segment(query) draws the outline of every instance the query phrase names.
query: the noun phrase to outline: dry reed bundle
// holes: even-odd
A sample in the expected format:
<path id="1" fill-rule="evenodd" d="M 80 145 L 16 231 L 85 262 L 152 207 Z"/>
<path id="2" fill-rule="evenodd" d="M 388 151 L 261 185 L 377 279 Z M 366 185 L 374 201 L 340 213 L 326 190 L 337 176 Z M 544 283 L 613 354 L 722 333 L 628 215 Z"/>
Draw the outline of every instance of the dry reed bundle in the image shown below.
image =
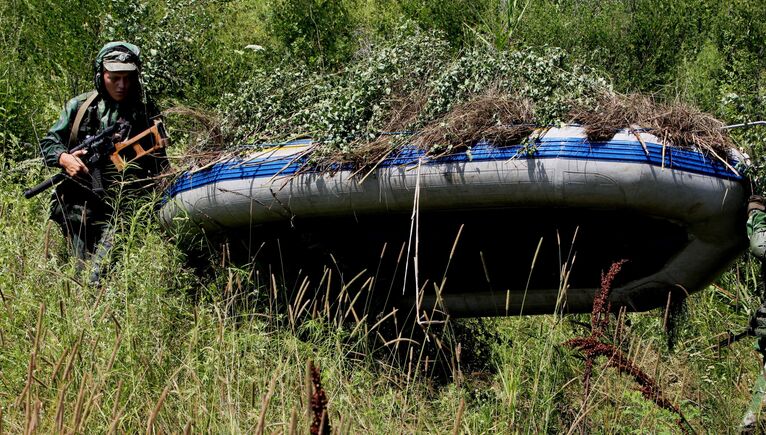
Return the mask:
<path id="1" fill-rule="evenodd" d="M 504 146 L 519 143 L 534 131 L 534 107 L 530 100 L 521 98 L 491 90 L 467 102 L 458 105 L 451 111 L 424 128 L 413 140 L 413 145 L 425 149 L 441 146 L 456 148 L 472 145 L 482 140 L 487 140 L 498 146 Z"/>
<path id="2" fill-rule="evenodd" d="M 189 142 L 189 146 L 185 153 L 185 160 L 189 160 L 194 166 L 203 166 L 220 158 L 225 148 L 225 142 L 223 134 L 221 130 L 221 122 L 216 116 L 208 112 L 198 109 L 182 106 L 175 106 L 163 111 L 163 116 L 176 115 L 182 118 L 191 120 L 193 124 L 189 132 L 191 137 Z"/>
<path id="3" fill-rule="evenodd" d="M 589 141 L 608 141 L 621 129 L 642 124 L 647 116 L 652 116 L 654 109 L 654 103 L 650 97 L 637 94 L 623 95 L 611 93 L 604 93 L 597 98 L 595 107 L 588 106 L 581 104 L 575 105 L 570 112 L 571 122 L 582 124 Z"/>
<path id="4" fill-rule="evenodd" d="M 670 105 L 656 107 L 658 113 L 649 120 L 656 136 L 670 145 L 681 147 L 695 147 L 712 152 L 721 157 L 725 157 L 728 149 L 732 148 L 734 145 L 727 131 L 723 129 L 724 124 L 712 116 L 686 104 L 678 103 Z"/>
<path id="5" fill-rule="evenodd" d="M 360 139 L 343 150 L 317 143 L 307 167 L 332 172 L 345 163 L 357 168 L 357 174 L 363 174 L 376 166 L 398 148 L 405 145 L 412 145 L 435 154 L 459 150 L 485 140 L 499 146 L 519 144 L 536 129 L 534 101 L 504 92 L 493 87 L 470 100 L 456 105 L 453 109 L 427 124 L 415 136 L 381 133 L 370 140 Z M 650 96 L 635 94 L 624 95 L 605 91 L 596 98 L 594 104 L 576 103 L 569 112 L 570 122 L 581 124 L 591 142 L 609 141 L 620 129 L 644 129 L 656 135 L 663 145 L 677 147 L 695 147 L 713 154 L 717 159 L 724 161 L 733 143 L 722 123 L 710 115 L 683 103 L 659 104 Z M 192 108 L 176 107 L 164 112 L 190 118 L 202 127 L 201 131 L 194 131 L 195 139 L 184 160 L 189 160 L 199 169 L 225 157 L 226 149 L 219 122 L 213 115 Z M 377 123 L 385 132 L 401 132 L 415 127 L 428 101 L 428 95 L 424 92 L 408 93 L 396 88 L 382 103 L 389 108 L 385 118 Z"/>
<path id="6" fill-rule="evenodd" d="M 353 176 L 362 176 L 362 174 L 367 174 L 383 161 L 394 151 L 399 147 L 399 144 L 392 139 L 392 136 L 380 135 L 374 140 L 367 142 L 359 142 L 359 144 L 344 152 L 340 150 L 334 151 L 329 154 L 321 154 L 323 150 L 321 144 L 315 145 L 313 148 L 319 153 L 312 153 L 311 159 L 304 164 L 297 173 L 302 173 L 306 171 L 314 171 L 318 170 L 326 173 L 333 174 L 342 167 L 346 165 L 351 165 L 355 170 Z"/>
<path id="7" fill-rule="evenodd" d="M 638 94 L 625 95 L 610 93 L 605 93 L 598 97 L 593 108 L 582 104 L 576 105 L 569 113 L 571 121 L 583 125 L 588 139 L 594 142 L 610 140 L 620 129 L 638 127 L 647 129 L 660 139 L 664 145 L 679 147 L 695 147 L 712 153 L 720 158 L 725 157 L 729 148 L 733 147 L 733 143 L 727 132 L 721 128 L 725 125 L 712 116 L 684 103 L 659 104 L 650 97 Z"/>
<path id="8" fill-rule="evenodd" d="M 408 129 L 415 124 L 425 106 L 428 101 L 428 94 L 421 92 L 413 93 L 406 93 L 403 91 L 398 91 L 389 98 L 384 100 L 384 104 L 390 108 L 387 116 L 383 124 L 383 131 L 391 132 L 395 132 Z"/>

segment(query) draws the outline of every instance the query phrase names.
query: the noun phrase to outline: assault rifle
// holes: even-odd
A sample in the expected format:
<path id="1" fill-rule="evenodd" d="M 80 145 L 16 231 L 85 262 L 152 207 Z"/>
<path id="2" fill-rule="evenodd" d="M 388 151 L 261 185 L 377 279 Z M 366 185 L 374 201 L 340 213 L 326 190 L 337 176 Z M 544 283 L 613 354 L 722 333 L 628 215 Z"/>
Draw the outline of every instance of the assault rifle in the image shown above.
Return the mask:
<path id="1" fill-rule="evenodd" d="M 129 140 L 121 140 L 129 135 L 130 124 L 123 120 L 118 120 L 115 124 L 102 130 L 94 136 L 88 138 L 67 152 L 72 153 L 79 150 L 86 150 L 85 154 L 81 158 L 91 174 L 93 192 L 100 196 L 105 192 L 102 183 L 101 168 L 108 158 L 118 170 L 122 171 L 132 162 L 142 157 L 166 146 L 167 142 L 167 136 L 162 121 L 155 120 L 154 125 Z M 70 177 L 63 171 L 50 178 L 24 191 L 24 197 L 29 199 Z M 138 142 L 147 136 L 151 136 L 151 146 L 147 150 Z M 127 160 L 120 154 L 132 149 L 133 155 Z"/>

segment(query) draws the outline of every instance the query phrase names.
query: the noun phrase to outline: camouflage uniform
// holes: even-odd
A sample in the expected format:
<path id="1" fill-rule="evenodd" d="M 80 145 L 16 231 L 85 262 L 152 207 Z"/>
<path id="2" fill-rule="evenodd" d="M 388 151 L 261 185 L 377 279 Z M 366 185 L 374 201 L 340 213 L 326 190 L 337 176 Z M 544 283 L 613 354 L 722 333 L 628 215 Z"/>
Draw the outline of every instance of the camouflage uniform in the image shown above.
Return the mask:
<path id="1" fill-rule="evenodd" d="M 130 135 L 138 134 L 151 125 L 151 119 L 158 114 L 156 107 L 143 101 L 140 80 L 135 80 L 131 97 L 119 102 L 112 99 L 104 86 L 103 75 L 104 69 L 103 64 L 105 57 L 115 56 L 117 52 L 130 54 L 140 68 L 139 47 L 123 42 L 112 42 L 104 46 L 99 52 L 95 62 L 95 80 L 96 90 L 76 97 L 68 101 L 59 118 L 40 143 L 46 166 L 59 166 L 59 157 L 89 136 L 95 135 L 101 130 L 116 123 L 118 119 L 124 119 L 131 124 Z M 95 194 L 90 188 L 92 184 L 90 179 L 68 179 L 57 186 L 51 200 L 51 219 L 58 223 L 70 243 L 73 254 L 82 261 L 90 254 L 99 251 L 99 258 L 111 247 L 111 231 L 109 225 L 113 211 L 111 204 L 119 186 L 117 182 L 125 178 L 140 180 L 159 173 L 168 165 L 163 149 L 157 156 L 145 156 L 123 174 L 118 173 L 111 163 L 105 163 L 102 169 L 104 186 L 106 193 L 103 197 Z M 99 94 L 86 110 L 79 127 L 76 140 L 70 145 L 69 140 L 75 118 L 80 108 L 94 92 Z M 142 183 L 138 182 L 119 192 L 142 190 Z"/>
<path id="2" fill-rule="evenodd" d="M 747 222 L 747 234 L 750 241 L 750 252 L 762 262 L 766 261 L 766 212 L 757 208 L 753 208 L 749 214 Z"/>
<path id="3" fill-rule="evenodd" d="M 753 195 L 748 199 L 746 229 L 749 240 L 749 249 L 752 255 L 759 259 L 762 263 L 761 272 L 761 279 L 759 283 L 759 296 L 762 302 L 751 322 L 751 327 L 758 338 L 758 345 L 761 350 L 766 351 L 766 290 L 764 279 L 764 273 L 766 270 L 766 206 L 764 206 L 764 199 L 759 195 Z"/>
<path id="4" fill-rule="evenodd" d="M 766 281 L 766 226 L 766 206 L 764 206 L 764 198 L 758 195 L 753 195 L 748 199 L 746 231 L 750 242 L 749 247 L 751 253 L 762 262 L 758 287 L 762 304 L 756 311 L 750 321 L 750 332 L 758 338 L 755 347 L 764 357 L 766 363 L 766 293 L 765 289 Z M 741 433 L 754 433 L 758 422 L 760 413 L 766 399 L 766 367 L 765 365 L 753 388 L 752 397 L 740 426 Z"/>

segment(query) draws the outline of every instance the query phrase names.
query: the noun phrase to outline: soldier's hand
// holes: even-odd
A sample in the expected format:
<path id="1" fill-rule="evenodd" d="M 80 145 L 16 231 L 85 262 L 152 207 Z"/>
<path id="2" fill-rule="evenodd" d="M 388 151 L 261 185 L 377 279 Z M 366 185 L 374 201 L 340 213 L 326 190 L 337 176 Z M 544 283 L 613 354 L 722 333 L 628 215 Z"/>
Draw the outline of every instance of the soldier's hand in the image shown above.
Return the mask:
<path id="1" fill-rule="evenodd" d="M 752 212 L 757 210 L 760 211 L 766 211 L 766 207 L 764 203 L 764 197 L 760 195 L 752 195 L 748 198 L 747 211 L 748 217 Z"/>
<path id="2" fill-rule="evenodd" d="M 59 164 L 65 170 L 68 175 L 72 177 L 87 174 L 89 171 L 87 167 L 80 158 L 82 156 L 87 152 L 84 150 L 78 150 L 70 154 L 68 153 L 62 153 L 59 158 Z"/>

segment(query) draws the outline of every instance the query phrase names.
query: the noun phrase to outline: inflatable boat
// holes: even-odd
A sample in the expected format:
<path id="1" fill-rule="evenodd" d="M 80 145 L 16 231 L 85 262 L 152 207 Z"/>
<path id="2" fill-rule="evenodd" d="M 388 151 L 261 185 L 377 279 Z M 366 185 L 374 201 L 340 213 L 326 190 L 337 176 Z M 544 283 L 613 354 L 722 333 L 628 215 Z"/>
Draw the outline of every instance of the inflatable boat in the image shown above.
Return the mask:
<path id="1" fill-rule="evenodd" d="M 415 147 L 404 147 L 363 169 L 341 164 L 320 169 L 311 165 L 311 140 L 294 141 L 222 160 L 203 169 L 184 173 L 168 188 L 160 213 L 161 222 L 184 234 L 220 237 L 254 255 L 257 247 L 263 261 L 294 265 L 305 272 L 311 263 L 333 263 L 339 270 L 364 270 L 376 279 L 376 297 L 397 304 L 438 305 L 452 316 L 477 316 L 589 311 L 602 274 L 614 261 L 627 260 L 610 296 L 613 306 L 639 311 L 665 306 L 672 294 L 685 295 L 704 289 L 745 248 L 744 211 L 747 189 L 739 170 L 744 157 L 732 151 L 725 162 L 702 151 L 665 146 L 649 132 L 625 129 L 606 142 L 589 142 L 579 125 L 537 130 L 521 144 L 503 147 L 481 142 L 467 150 L 431 157 Z M 269 240 L 280 240 L 277 260 L 260 249 Z"/>

